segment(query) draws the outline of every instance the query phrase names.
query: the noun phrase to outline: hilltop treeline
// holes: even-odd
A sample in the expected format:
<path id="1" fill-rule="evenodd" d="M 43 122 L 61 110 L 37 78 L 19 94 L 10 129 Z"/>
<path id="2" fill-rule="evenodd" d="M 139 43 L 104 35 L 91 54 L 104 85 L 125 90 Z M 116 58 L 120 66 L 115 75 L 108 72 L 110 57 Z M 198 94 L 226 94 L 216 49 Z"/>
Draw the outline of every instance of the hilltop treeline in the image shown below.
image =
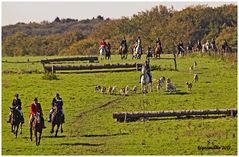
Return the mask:
<path id="1" fill-rule="evenodd" d="M 99 15 L 96 19 L 80 21 L 68 19 L 62 20 L 57 18 L 51 23 L 42 23 L 40 24 L 34 23 L 34 27 L 30 24 L 25 24 L 21 29 L 17 29 L 19 24 L 10 26 L 6 26 L 3 30 L 3 41 L 2 52 L 4 56 L 27 55 L 77 55 L 96 54 L 98 53 L 99 43 L 102 38 L 111 43 L 113 53 L 118 53 L 119 44 L 123 37 L 127 38 L 128 45 L 132 45 L 137 37 L 141 35 L 144 52 L 147 46 L 154 46 L 155 39 L 159 36 L 161 40 L 164 52 L 170 52 L 175 51 L 175 44 L 182 40 L 185 43 L 192 40 L 194 42 L 198 40 L 205 42 L 214 38 L 219 47 L 225 39 L 231 47 L 237 47 L 237 6 L 233 5 L 225 5 L 220 7 L 214 8 L 202 5 L 194 6 L 189 7 L 180 11 L 176 11 L 172 8 L 168 8 L 161 5 L 154 7 L 150 10 L 148 10 L 134 14 L 131 18 L 124 17 L 120 19 L 113 20 L 105 19 Z M 38 33 L 43 29 L 44 29 L 43 33 Z M 87 24 L 93 27 L 88 28 Z M 82 26 L 84 22 L 84 27 Z"/>

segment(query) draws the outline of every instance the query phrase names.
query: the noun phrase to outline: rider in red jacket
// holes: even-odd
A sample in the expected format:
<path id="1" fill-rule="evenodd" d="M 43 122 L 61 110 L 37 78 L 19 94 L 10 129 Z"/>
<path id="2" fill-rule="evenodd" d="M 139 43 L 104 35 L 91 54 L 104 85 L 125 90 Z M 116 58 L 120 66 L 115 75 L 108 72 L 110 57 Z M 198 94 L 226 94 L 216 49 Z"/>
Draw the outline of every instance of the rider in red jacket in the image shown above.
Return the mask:
<path id="1" fill-rule="evenodd" d="M 102 48 L 106 46 L 107 46 L 107 45 L 104 39 L 102 39 L 102 41 L 100 43 L 100 48 Z"/>
<path id="2" fill-rule="evenodd" d="M 32 124 L 32 123 L 34 120 L 35 115 L 38 113 L 40 114 L 41 119 L 43 123 L 43 128 L 46 128 L 44 124 L 44 120 L 42 110 L 41 105 L 42 104 L 38 103 L 38 99 L 36 98 L 35 97 L 34 101 L 30 106 L 30 128 Z"/>

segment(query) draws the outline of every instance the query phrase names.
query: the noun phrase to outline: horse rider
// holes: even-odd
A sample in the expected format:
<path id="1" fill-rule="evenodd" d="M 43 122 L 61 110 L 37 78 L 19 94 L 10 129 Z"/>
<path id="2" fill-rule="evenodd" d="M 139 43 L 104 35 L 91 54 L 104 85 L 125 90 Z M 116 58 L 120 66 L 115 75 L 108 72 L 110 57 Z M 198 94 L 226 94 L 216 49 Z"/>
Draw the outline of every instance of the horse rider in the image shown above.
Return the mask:
<path id="1" fill-rule="evenodd" d="M 222 47 L 222 48 L 225 52 L 226 48 L 228 48 L 228 44 L 226 40 L 224 40 Z"/>
<path id="2" fill-rule="evenodd" d="M 36 98 L 34 98 L 34 102 L 30 105 L 30 120 L 29 124 L 30 122 L 30 127 L 31 127 L 35 117 L 38 112 L 40 114 L 40 118 L 43 124 L 43 128 L 46 128 L 44 121 L 42 110 L 41 105 L 42 104 L 38 103 L 38 99 Z"/>
<path id="3" fill-rule="evenodd" d="M 111 45 L 108 41 L 106 47 L 107 47 L 107 51 L 109 52 L 109 55 L 111 50 Z"/>
<path id="4" fill-rule="evenodd" d="M 127 49 L 127 42 L 124 36 L 122 41 L 121 39 L 120 48 L 121 52 L 123 50 L 121 49 L 125 46 Z"/>
<path id="5" fill-rule="evenodd" d="M 148 49 L 146 53 L 147 57 L 153 57 L 153 52 L 151 46 L 148 46 Z"/>
<path id="6" fill-rule="evenodd" d="M 20 99 L 19 98 L 19 94 L 15 94 L 14 99 L 13 99 L 11 108 L 16 108 L 20 114 L 22 118 L 21 117 L 21 122 L 23 125 L 24 121 L 24 118 L 21 105 L 22 104 Z M 11 111 L 9 115 L 9 121 L 8 119 L 7 123 L 10 123 L 11 119 Z"/>
<path id="7" fill-rule="evenodd" d="M 214 38 L 213 37 L 211 40 L 211 43 L 214 47 L 215 49 L 216 43 Z"/>
<path id="8" fill-rule="evenodd" d="M 139 35 L 138 38 L 136 40 L 135 45 L 135 49 L 136 49 L 138 45 L 140 49 L 141 47 L 141 39 Z"/>
<path id="9" fill-rule="evenodd" d="M 178 55 L 180 54 L 181 51 L 183 54 L 184 50 L 184 46 L 182 41 L 180 41 L 177 46 L 178 52 L 177 56 Z"/>
<path id="10" fill-rule="evenodd" d="M 156 40 L 156 46 L 160 46 L 161 48 L 161 41 L 159 37 L 157 37 Z"/>
<path id="11" fill-rule="evenodd" d="M 52 109 L 50 110 L 49 121 L 47 122 L 51 122 L 52 112 L 53 114 L 54 110 L 53 107 L 56 106 L 57 106 L 60 111 L 61 111 L 62 115 L 63 122 L 61 123 L 64 123 L 64 118 L 65 120 L 63 108 L 62 105 L 63 107 L 63 102 L 61 97 L 60 97 L 59 93 L 56 93 L 56 96 L 53 98 L 52 103 Z"/>
<path id="12" fill-rule="evenodd" d="M 100 49 L 104 48 L 106 50 L 107 43 L 106 45 L 105 39 L 101 39 L 103 40 L 100 42 Z"/>
<path id="13" fill-rule="evenodd" d="M 193 46 L 192 42 L 190 40 L 188 43 L 188 51 L 192 52 Z"/>
<path id="14" fill-rule="evenodd" d="M 149 78 L 149 82 L 152 83 L 152 79 L 151 70 L 149 63 L 149 59 L 145 61 L 144 64 L 146 70 L 146 74 L 148 74 Z M 141 82 L 142 73 L 140 76 L 140 82 L 138 83 L 142 83 Z"/>

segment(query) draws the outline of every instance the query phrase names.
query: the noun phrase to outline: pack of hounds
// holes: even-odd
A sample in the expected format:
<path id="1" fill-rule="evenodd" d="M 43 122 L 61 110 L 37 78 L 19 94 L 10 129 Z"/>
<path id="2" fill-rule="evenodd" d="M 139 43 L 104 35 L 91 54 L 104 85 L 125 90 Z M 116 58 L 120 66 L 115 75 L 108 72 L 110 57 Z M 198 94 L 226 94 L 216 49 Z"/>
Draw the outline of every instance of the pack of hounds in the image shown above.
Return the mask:
<path id="1" fill-rule="evenodd" d="M 160 91 L 163 87 L 164 82 L 166 82 L 166 92 L 167 92 L 171 93 L 176 92 L 176 87 L 172 82 L 170 78 L 167 78 L 163 76 L 158 79 L 160 80 L 157 80 L 157 84 L 156 89 L 157 87 L 157 92 L 161 92 Z M 95 90 L 95 92 L 105 94 L 113 95 L 117 95 L 117 87 L 115 86 L 110 86 L 107 88 L 104 86 L 96 85 Z M 137 93 L 138 89 L 137 85 L 133 86 L 133 88 L 130 88 L 127 84 L 125 87 L 121 88 L 120 89 L 119 94 L 122 96 L 129 96 L 130 93 L 135 94 Z M 192 82 L 186 82 L 186 86 L 188 91 L 191 92 L 192 90 L 192 86 L 193 86 Z M 193 66 L 190 66 L 189 69 L 190 72 L 196 69 L 197 69 L 197 62 L 195 61 Z M 198 74 L 194 74 L 193 81 L 194 83 L 198 82 L 199 78 Z M 142 93 L 148 93 L 147 85 L 143 90 L 142 88 Z"/>

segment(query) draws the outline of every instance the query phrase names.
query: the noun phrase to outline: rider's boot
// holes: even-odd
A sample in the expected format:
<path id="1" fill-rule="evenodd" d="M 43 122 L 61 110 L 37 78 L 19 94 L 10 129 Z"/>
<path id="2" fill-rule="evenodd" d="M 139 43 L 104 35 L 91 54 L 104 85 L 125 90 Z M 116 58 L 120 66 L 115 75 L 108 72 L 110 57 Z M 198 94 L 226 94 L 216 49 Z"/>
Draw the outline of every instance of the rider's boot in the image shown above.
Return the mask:
<path id="1" fill-rule="evenodd" d="M 49 114 L 49 118 L 48 122 L 51 122 L 51 114 Z"/>
<path id="2" fill-rule="evenodd" d="M 10 123 L 11 119 L 11 115 L 9 115 L 9 121 L 8 119 L 7 123 Z"/>

